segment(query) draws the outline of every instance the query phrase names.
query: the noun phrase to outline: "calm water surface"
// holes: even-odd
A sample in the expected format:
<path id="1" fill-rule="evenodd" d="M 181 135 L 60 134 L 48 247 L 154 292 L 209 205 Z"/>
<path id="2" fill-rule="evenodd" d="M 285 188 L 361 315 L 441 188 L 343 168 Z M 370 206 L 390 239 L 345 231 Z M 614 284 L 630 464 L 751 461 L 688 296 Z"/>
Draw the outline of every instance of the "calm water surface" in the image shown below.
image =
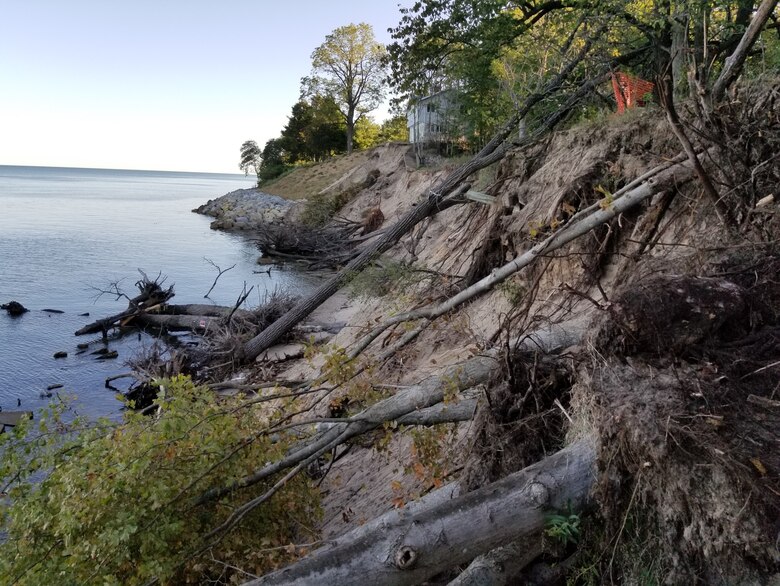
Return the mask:
<path id="1" fill-rule="evenodd" d="M 141 268 L 152 278 L 161 272 L 176 289 L 175 303 L 209 303 L 203 297 L 218 273 L 203 258 L 208 258 L 224 269 L 234 264 L 235 268 L 223 274 L 210 297 L 215 304 L 233 304 L 245 284 L 256 287 L 248 303 L 257 305 L 263 292 L 280 286 L 303 294 L 314 286 L 317 278 L 275 267 L 270 274 L 255 274 L 258 251 L 248 237 L 209 230 L 210 219 L 189 211 L 210 199 L 236 189 L 252 187 L 253 181 L 241 175 L 0 166 L 0 303 L 16 300 L 32 311 L 14 319 L 0 311 L 0 408 L 35 410 L 56 399 L 40 395 L 49 385 L 64 384 L 62 391 L 78 397 L 78 408 L 90 415 L 115 415 L 120 407 L 113 392 L 104 387 L 105 377 L 129 370 L 122 363 L 152 343 L 152 339 L 131 337 L 109 344 L 121 354 L 118 360 L 100 362 L 87 352 L 77 356 L 76 343 L 96 340 L 95 336 L 75 337 L 74 332 L 90 321 L 124 310 L 127 302 L 107 295 L 97 297 L 97 290 L 117 281 L 131 297 Z M 53 359 L 56 351 L 68 351 L 66 359 Z M 53 314 L 41 310 L 54 308 L 65 313 Z"/>

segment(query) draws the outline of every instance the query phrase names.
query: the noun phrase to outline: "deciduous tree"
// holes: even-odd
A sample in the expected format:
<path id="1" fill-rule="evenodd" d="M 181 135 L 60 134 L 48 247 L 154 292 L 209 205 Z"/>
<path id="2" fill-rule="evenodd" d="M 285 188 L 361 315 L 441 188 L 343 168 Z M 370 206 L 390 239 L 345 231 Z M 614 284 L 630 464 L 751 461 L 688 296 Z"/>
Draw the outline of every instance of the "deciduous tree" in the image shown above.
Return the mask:
<path id="1" fill-rule="evenodd" d="M 355 124 L 362 116 L 376 108 L 383 97 L 385 69 L 383 63 L 385 48 L 375 40 L 372 26 L 363 23 L 336 28 L 312 54 L 312 73 L 310 77 L 302 79 L 303 93 L 307 95 L 319 94 L 333 97 L 346 124 L 347 153 L 351 152 L 353 147 Z"/>
<path id="2" fill-rule="evenodd" d="M 243 143 L 241 147 L 241 158 L 239 167 L 246 175 L 251 170 L 258 174 L 262 157 L 261 152 L 257 144 L 254 140 L 248 140 Z"/>

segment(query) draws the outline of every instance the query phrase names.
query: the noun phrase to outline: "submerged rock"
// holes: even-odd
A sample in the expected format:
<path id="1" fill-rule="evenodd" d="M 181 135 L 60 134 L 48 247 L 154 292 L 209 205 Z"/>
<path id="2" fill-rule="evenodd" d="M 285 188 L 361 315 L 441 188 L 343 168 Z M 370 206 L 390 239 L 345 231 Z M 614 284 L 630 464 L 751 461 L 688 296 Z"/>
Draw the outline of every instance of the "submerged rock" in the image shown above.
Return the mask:
<path id="1" fill-rule="evenodd" d="M 14 316 L 18 316 L 30 311 L 17 301 L 11 301 L 8 303 L 0 305 L 0 309 L 3 309 L 7 311 L 9 315 Z"/>

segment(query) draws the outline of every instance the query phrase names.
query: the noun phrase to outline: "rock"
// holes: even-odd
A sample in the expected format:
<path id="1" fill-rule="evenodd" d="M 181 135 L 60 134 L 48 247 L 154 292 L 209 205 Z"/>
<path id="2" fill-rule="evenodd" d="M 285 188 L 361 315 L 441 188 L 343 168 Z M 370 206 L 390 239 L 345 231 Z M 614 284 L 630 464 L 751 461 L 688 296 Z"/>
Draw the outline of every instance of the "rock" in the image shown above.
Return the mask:
<path id="1" fill-rule="evenodd" d="M 53 357 L 56 359 L 66 358 L 68 355 L 69 354 L 65 351 L 59 351 L 54 353 Z"/>
<path id="2" fill-rule="evenodd" d="M 0 304 L 0 309 L 6 310 L 10 316 L 18 316 L 30 311 L 22 305 L 16 301 L 9 301 L 11 302 L 1 305 Z"/>
<path id="3" fill-rule="evenodd" d="M 33 413 L 28 411 L 11 411 L 9 412 L 4 412 L 0 413 L 0 432 L 5 426 L 12 427 L 18 425 L 20 421 L 33 418 Z"/>
<path id="4" fill-rule="evenodd" d="M 284 344 L 271 347 L 265 352 L 260 355 L 256 360 L 258 362 L 280 362 L 302 357 L 304 353 L 304 346 L 301 344 Z"/>

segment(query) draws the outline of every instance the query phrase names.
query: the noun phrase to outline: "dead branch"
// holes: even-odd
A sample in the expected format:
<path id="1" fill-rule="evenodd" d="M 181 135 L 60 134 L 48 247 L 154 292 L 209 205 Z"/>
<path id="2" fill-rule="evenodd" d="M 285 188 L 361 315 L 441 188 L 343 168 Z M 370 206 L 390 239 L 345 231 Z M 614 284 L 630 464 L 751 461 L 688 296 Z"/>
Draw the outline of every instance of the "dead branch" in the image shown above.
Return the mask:
<path id="1" fill-rule="evenodd" d="M 144 278 L 135 283 L 140 294 L 128 301 L 128 309 L 118 314 L 98 320 L 76 331 L 74 335 L 80 335 L 101 332 L 106 335 L 109 329 L 118 325 L 126 325 L 135 318 L 168 301 L 175 294 L 173 285 L 165 289 L 161 288 L 165 278 L 160 279 L 160 274 L 153 282 L 139 269 Z"/>
<path id="2" fill-rule="evenodd" d="M 704 168 L 696 153 L 695 149 L 685 131 L 681 122 L 674 103 L 674 95 L 671 77 L 666 76 L 658 85 L 660 100 L 671 128 L 684 150 L 695 171 L 707 197 L 711 202 L 718 217 L 725 227 L 730 228 L 734 226 L 734 221 L 729 209 L 718 193 L 709 175 Z"/>
<path id="3" fill-rule="evenodd" d="M 359 253 L 354 247 L 363 239 L 354 235 L 363 228 L 361 223 L 346 221 L 336 221 L 324 227 L 318 228 L 305 225 L 301 223 L 273 223 L 263 224 L 257 227 L 255 240 L 265 257 L 276 258 L 289 261 L 306 262 L 315 267 L 330 267 L 342 265 L 355 257 Z"/>
<path id="4" fill-rule="evenodd" d="M 230 267 L 223 270 L 212 260 L 208 258 L 204 257 L 204 260 L 218 271 L 218 274 L 210 288 L 204 296 L 204 298 L 209 298 L 209 295 L 212 291 L 216 285 L 220 277 L 226 272 L 234 268 L 235 268 L 235 264 Z"/>

